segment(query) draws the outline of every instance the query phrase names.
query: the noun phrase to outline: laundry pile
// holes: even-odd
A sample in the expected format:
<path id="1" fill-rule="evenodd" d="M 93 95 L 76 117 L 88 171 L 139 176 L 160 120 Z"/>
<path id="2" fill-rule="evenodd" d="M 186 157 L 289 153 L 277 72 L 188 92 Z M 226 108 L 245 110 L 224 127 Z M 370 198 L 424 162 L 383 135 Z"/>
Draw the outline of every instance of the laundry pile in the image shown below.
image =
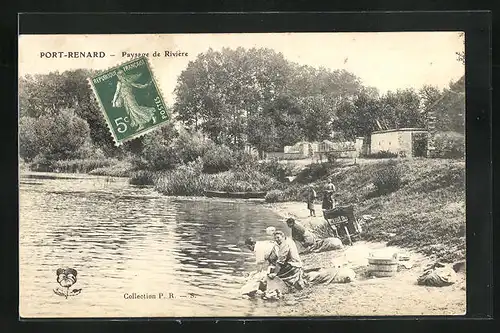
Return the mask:
<path id="1" fill-rule="evenodd" d="M 428 286 L 441 287 L 448 286 L 454 284 L 457 280 L 457 276 L 453 268 L 439 262 L 437 262 L 428 265 L 425 269 L 423 274 L 417 278 L 417 285 L 424 285 Z"/>

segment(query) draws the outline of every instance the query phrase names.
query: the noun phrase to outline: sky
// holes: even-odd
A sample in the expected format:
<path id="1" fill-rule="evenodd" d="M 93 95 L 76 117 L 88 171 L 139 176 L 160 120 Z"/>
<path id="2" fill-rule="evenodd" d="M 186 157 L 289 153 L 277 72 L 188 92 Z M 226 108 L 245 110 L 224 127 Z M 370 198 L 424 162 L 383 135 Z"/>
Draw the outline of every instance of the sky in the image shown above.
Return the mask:
<path id="1" fill-rule="evenodd" d="M 122 52 L 133 53 L 148 53 L 153 70 L 167 103 L 172 105 L 175 99 L 174 92 L 178 76 L 197 55 L 210 49 L 219 50 L 224 47 L 237 48 L 267 47 L 282 53 L 286 59 L 297 63 L 318 67 L 322 66 L 333 70 L 344 69 L 358 76 L 364 85 L 375 87 L 382 93 L 399 89 L 412 88 L 418 89 L 424 85 L 428 84 L 443 88 L 463 75 L 465 70 L 464 65 L 457 60 L 456 52 L 464 51 L 464 41 L 459 32 L 386 32 L 382 33 L 301 33 L 231 34 L 173 34 L 151 35 L 20 35 L 19 40 L 19 75 L 47 73 L 82 68 L 101 70 L 116 66 L 133 58 L 122 56 Z M 48 58 L 40 53 L 53 52 L 105 52 L 105 58 Z M 188 56 L 170 57 L 162 56 L 166 50 L 185 52 Z M 162 57 L 151 57 L 154 51 L 160 52 Z"/>

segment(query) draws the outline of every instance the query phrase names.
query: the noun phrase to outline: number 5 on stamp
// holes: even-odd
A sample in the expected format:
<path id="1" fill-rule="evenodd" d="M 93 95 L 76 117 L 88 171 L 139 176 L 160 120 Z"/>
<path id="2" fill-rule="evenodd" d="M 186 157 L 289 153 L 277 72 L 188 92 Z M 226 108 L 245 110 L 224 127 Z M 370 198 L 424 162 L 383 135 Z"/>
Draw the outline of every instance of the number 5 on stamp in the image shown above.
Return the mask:
<path id="1" fill-rule="evenodd" d="M 97 101 L 104 115 L 116 145 L 120 145 L 124 142 L 141 136 L 168 122 L 170 118 L 164 101 L 146 57 L 141 57 L 104 71 L 95 76 L 88 79 Z"/>

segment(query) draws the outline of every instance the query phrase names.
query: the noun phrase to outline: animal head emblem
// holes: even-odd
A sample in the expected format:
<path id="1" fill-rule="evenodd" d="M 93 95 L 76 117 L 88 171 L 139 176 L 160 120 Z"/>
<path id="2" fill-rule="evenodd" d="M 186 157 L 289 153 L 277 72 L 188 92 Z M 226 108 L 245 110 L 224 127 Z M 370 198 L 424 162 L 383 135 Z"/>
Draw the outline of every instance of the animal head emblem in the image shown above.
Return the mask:
<path id="1" fill-rule="evenodd" d="M 77 280 L 77 272 L 76 270 L 71 268 L 67 268 L 63 269 L 64 268 L 60 268 L 56 270 L 57 278 L 57 282 L 63 287 L 68 288 L 75 284 Z"/>
<path id="2" fill-rule="evenodd" d="M 77 281 L 77 271 L 72 268 L 59 268 L 56 272 L 56 276 L 57 276 L 56 280 L 62 288 L 66 288 L 64 289 L 58 288 L 54 289 L 54 293 L 60 296 L 64 296 L 66 299 L 69 296 L 73 296 L 78 295 L 81 291 L 81 289 L 74 289 L 70 291 L 69 288 L 74 285 Z"/>

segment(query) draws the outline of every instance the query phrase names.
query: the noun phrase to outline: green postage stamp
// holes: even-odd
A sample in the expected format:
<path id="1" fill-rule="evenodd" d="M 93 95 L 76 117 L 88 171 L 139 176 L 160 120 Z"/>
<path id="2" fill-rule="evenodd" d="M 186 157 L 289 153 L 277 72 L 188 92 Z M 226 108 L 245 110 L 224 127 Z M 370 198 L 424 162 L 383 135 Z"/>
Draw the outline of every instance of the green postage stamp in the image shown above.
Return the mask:
<path id="1" fill-rule="evenodd" d="M 146 57 L 140 57 L 102 72 L 95 76 L 88 79 L 100 107 L 103 112 L 116 145 L 120 145 L 124 142 L 138 137 L 168 122 L 169 116 L 165 103 Z"/>

